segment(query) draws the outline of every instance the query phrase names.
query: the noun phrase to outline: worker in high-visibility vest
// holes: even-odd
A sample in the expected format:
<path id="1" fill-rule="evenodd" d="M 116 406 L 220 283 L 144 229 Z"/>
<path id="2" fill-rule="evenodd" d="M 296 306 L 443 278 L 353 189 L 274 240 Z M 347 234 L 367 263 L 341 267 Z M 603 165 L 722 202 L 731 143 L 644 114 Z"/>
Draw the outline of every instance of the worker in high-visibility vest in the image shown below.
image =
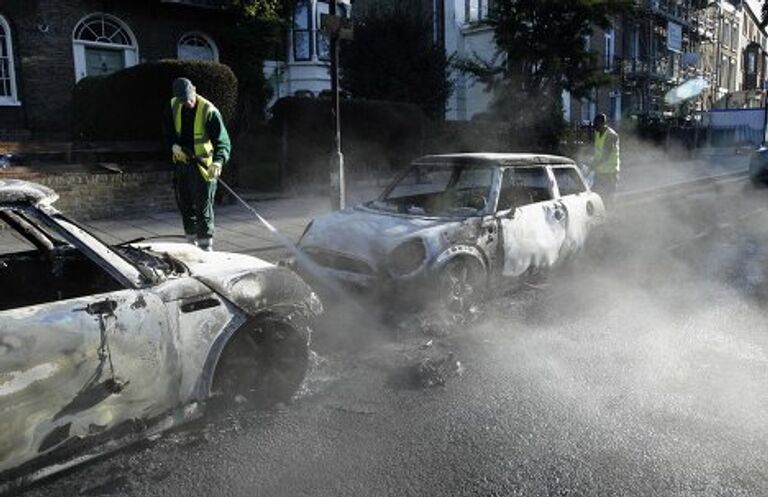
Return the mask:
<path id="1" fill-rule="evenodd" d="M 594 137 L 594 155 L 592 165 L 594 173 L 594 181 L 592 190 L 600 194 L 606 202 L 611 202 L 618 185 L 620 169 L 620 141 L 618 133 L 607 125 L 607 118 L 605 114 L 598 114 L 594 119 L 593 123 L 595 132 Z"/>
<path id="2" fill-rule="evenodd" d="M 174 183 L 177 203 L 182 217 L 185 234 L 188 242 L 192 243 L 207 251 L 213 251 L 214 221 L 214 197 L 216 190 L 217 180 L 230 156 L 231 144 L 229 136 L 220 113 L 210 101 L 197 94 L 195 87 L 188 78 L 178 78 L 172 83 L 173 97 L 168 108 L 164 127 L 166 139 L 175 167 L 175 179 Z"/>

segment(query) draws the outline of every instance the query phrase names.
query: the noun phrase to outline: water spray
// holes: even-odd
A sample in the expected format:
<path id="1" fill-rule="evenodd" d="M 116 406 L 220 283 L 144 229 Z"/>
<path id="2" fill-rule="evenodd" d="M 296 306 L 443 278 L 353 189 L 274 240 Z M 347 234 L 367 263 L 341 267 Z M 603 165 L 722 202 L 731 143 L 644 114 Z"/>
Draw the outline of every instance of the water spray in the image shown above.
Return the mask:
<path id="1" fill-rule="evenodd" d="M 334 292 L 337 297 L 342 296 L 348 296 L 346 290 L 337 282 L 323 273 L 317 264 L 286 236 L 279 231 L 279 230 L 238 194 L 223 179 L 219 178 L 216 180 L 248 211 L 255 216 L 260 223 L 270 231 L 280 245 L 284 246 L 301 264 L 304 269 L 313 275 L 313 277 L 321 281 L 326 288 Z M 350 297 L 349 302 L 354 302 Z"/>

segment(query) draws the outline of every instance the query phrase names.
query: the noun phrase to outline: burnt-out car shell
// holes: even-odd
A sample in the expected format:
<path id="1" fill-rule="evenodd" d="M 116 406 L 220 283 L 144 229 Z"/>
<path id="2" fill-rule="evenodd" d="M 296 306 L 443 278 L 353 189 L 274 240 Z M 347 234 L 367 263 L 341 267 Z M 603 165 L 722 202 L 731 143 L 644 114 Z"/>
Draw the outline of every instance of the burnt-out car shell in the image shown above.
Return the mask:
<path id="1" fill-rule="evenodd" d="M 120 446 L 119 439 L 128 443 L 187 420 L 201 401 L 208 399 L 231 340 L 245 333 L 271 334 L 265 323 L 281 323 L 281 333 L 296 332 L 293 347 L 297 350 L 296 380 L 300 381 L 308 352 L 311 321 L 322 309 L 318 299 L 302 279 L 291 271 L 250 256 L 221 252 L 208 253 L 188 244 L 140 242 L 117 246 L 107 245 L 50 206 L 57 199 L 53 190 L 17 179 L 0 181 L 0 225 L 15 236 L 0 253 L 0 400 L 0 493 Z"/>
<path id="2" fill-rule="evenodd" d="M 470 261 L 474 272 L 481 272 L 480 282 L 485 285 L 554 266 L 578 253 L 586 242 L 590 231 L 604 220 L 605 210 L 600 196 L 590 191 L 574 161 L 561 156 L 528 154 L 453 154 L 425 156 L 414 161 L 410 168 L 393 181 L 377 200 L 318 217 L 311 222 L 299 242 L 299 247 L 314 263 L 307 274 L 322 272 L 322 278 L 329 278 L 374 294 L 412 303 L 445 285 L 438 279 L 452 260 Z M 442 190 L 429 191 L 430 174 L 441 177 L 445 184 Z M 405 181 L 413 191 L 402 188 Z"/>

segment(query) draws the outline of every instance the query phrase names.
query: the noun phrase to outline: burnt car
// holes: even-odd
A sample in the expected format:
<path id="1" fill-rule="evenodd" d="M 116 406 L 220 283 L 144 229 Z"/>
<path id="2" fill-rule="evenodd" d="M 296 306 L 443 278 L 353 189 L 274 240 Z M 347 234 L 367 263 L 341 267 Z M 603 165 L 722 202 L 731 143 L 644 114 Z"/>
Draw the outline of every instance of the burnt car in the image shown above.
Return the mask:
<path id="1" fill-rule="evenodd" d="M 322 309 L 313 291 L 293 272 L 253 257 L 229 253 L 207 253 L 189 244 L 140 242 L 109 246 L 52 207 L 56 194 L 43 186 L 16 180 L 0 181 L 0 466 L 0 488 L 33 480 L 196 417 L 208 398 L 219 395 L 223 403 L 252 401 L 265 405 L 290 399 L 302 382 L 308 366 L 310 326 Z"/>
<path id="2" fill-rule="evenodd" d="M 590 191 L 574 162 L 567 158 L 549 155 L 521 154 L 477 154 L 433 155 L 419 158 L 387 187 L 377 200 L 316 218 L 308 225 L 298 245 L 313 263 L 298 264 L 299 269 L 320 284 L 328 279 L 348 288 L 355 288 L 354 294 L 365 293 L 399 306 L 422 307 L 426 303 L 438 303 L 442 312 L 460 320 L 475 311 L 489 287 L 543 273 L 578 254 L 584 246 L 591 231 L 605 220 L 605 207 L 599 195 Z"/>
<path id="3" fill-rule="evenodd" d="M 749 176 L 753 183 L 757 185 L 768 185 L 768 147 L 763 146 L 752 152 L 749 164 Z"/>

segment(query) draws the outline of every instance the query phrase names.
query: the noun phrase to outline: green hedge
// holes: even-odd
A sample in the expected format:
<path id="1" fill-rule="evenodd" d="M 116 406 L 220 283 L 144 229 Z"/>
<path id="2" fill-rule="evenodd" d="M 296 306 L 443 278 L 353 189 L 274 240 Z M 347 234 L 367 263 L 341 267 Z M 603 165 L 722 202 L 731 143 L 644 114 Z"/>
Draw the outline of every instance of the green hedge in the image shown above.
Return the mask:
<path id="1" fill-rule="evenodd" d="M 382 101 L 343 99 L 341 103 L 342 146 L 349 175 L 374 173 L 378 171 L 395 169 L 404 166 L 423 151 L 425 134 L 430 123 L 422 111 L 417 105 Z M 308 181 L 327 179 L 329 159 L 333 143 L 331 100 L 326 98 L 288 97 L 278 100 L 272 110 L 273 117 L 272 124 L 276 132 L 286 140 L 286 172 L 291 180 Z"/>
<path id="2" fill-rule="evenodd" d="M 106 76 L 88 77 L 81 80 L 74 89 L 73 101 L 75 118 L 75 136 L 88 140 L 148 140 L 161 138 L 161 115 L 171 99 L 171 88 L 173 80 L 179 77 L 188 77 L 195 85 L 199 93 L 214 103 L 228 123 L 234 115 L 238 98 L 237 79 L 229 67 L 216 63 L 197 61 L 164 60 L 138 65 Z"/>

